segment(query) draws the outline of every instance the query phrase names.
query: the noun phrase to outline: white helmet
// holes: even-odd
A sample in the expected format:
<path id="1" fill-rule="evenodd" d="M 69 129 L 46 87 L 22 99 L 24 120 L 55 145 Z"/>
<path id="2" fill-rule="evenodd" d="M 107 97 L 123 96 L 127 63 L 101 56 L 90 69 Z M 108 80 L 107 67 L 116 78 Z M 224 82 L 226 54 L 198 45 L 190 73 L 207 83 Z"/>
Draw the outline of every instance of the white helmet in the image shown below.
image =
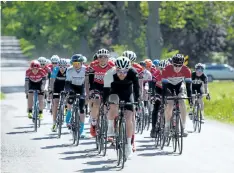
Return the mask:
<path id="1" fill-rule="evenodd" d="M 46 65 L 47 61 L 48 60 L 44 57 L 40 57 L 39 56 L 38 61 L 40 64 L 41 65 Z"/>
<path id="2" fill-rule="evenodd" d="M 126 69 L 130 68 L 130 59 L 124 56 L 121 56 L 117 58 L 115 62 L 115 66 L 118 68 L 122 69 Z"/>
<path id="3" fill-rule="evenodd" d="M 167 60 L 161 60 L 159 63 L 159 68 L 163 69 L 171 63 Z"/>
<path id="4" fill-rule="evenodd" d="M 46 59 L 46 65 L 52 64 L 50 63 L 52 62 L 48 59 Z"/>
<path id="5" fill-rule="evenodd" d="M 67 63 L 66 59 L 62 58 L 61 58 L 58 63 L 58 66 L 61 67 L 67 67 Z"/>
<path id="6" fill-rule="evenodd" d="M 99 50 L 98 50 L 97 54 L 98 58 L 100 56 L 109 56 L 110 54 L 108 50 L 103 48 Z"/>
<path id="7" fill-rule="evenodd" d="M 51 62 L 54 63 L 58 63 L 60 59 L 58 56 L 59 55 L 53 55 L 51 58 Z"/>
<path id="8" fill-rule="evenodd" d="M 82 62 L 86 63 L 87 61 L 87 59 L 84 55 L 83 57 L 84 61 Z"/>
<path id="9" fill-rule="evenodd" d="M 66 59 L 67 65 L 67 67 L 70 67 L 71 65 L 71 60 L 70 59 Z"/>
<path id="10" fill-rule="evenodd" d="M 123 56 L 127 57 L 131 60 L 129 61 L 136 61 L 136 57 L 137 58 L 135 53 L 132 51 L 126 50 L 128 51 L 124 51 L 122 55 Z"/>

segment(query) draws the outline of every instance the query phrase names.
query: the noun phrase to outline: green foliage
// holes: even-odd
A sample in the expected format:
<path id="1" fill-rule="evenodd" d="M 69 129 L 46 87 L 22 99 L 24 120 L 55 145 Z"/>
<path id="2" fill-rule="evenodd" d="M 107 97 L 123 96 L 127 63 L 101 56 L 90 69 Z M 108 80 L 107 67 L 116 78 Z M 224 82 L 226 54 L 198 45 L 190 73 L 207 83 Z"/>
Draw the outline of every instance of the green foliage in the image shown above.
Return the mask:
<path id="1" fill-rule="evenodd" d="M 169 50 L 168 48 L 163 48 L 162 50 L 161 59 L 166 59 L 170 58 L 174 55 L 178 53 L 180 52 L 178 50 L 174 50 L 170 51 Z"/>
<path id="2" fill-rule="evenodd" d="M 212 100 L 208 101 L 204 99 L 205 109 L 205 115 L 210 118 L 216 119 L 221 121 L 230 123 L 234 123 L 234 82 L 214 82 L 209 84 L 209 88 L 211 95 L 211 99 Z"/>
<path id="3" fill-rule="evenodd" d="M 223 63 L 227 63 L 228 60 L 226 54 L 223 52 L 217 53 L 219 52 L 211 52 L 210 55 L 212 62 Z"/>
<path id="4" fill-rule="evenodd" d="M 35 50 L 35 45 L 34 45 L 28 41 L 23 38 L 20 39 L 20 44 L 23 54 L 24 54 L 29 57 L 32 57 L 32 51 Z"/>
<path id="5" fill-rule="evenodd" d="M 118 55 L 122 55 L 122 53 L 126 50 L 128 50 L 128 46 L 126 45 L 114 45 L 110 47 L 114 50 L 112 51 L 116 52 Z"/>
<path id="6" fill-rule="evenodd" d="M 5 95 L 1 92 L 0 93 L 0 100 L 1 100 L 5 99 Z"/>

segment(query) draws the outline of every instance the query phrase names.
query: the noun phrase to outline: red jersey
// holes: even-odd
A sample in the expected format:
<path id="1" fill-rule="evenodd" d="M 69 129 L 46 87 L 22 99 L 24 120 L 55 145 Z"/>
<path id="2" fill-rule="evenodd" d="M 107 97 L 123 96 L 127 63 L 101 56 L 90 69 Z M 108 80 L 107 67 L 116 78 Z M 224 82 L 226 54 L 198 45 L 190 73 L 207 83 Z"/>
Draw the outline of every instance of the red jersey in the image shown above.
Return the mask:
<path id="1" fill-rule="evenodd" d="M 160 75 L 160 70 L 159 70 L 155 68 L 151 67 L 150 71 L 152 75 L 152 80 L 155 81 L 156 81 L 157 76 Z"/>
<path id="2" fill-rule="evenodd" d="M 132 66 L 137 72 L 140 79 L 143 78 L 144 72 L 144 70 L 142 66 L 137 63 L 133 63 Z"/>
<path id="3" fill-rule="evenodd" d="M 191 71 L 188 67 L 183 65 L 180 72 L 176 73 L 173 68 L 173 65 L 169 65 L 167 66 L 166 66 L 162 72 L 162 79 L 167 79 L 169 83 L 174 84 L 172 85 L 176 85 L 181 82 L 185 79 L 191 79 Z"/>
<path id="4" fill-rule="evenodd" d="M 104 67 L 102 67 L 100 66 L 98 61 L 96 60 L 92 62 L 91 61 L 91 65 L 90 63 L 88 70 L 88 73 L 93 73 L 94 75 L 94 82 L 100 84 L 104 85 L 102 84 L 104 84 L 104 79 L 103 81 L 106 72 L 110 69 L 116 65 L 111 61 L 108 61 L 107 65 Z"/>
<path id="5" fill-rule="evenodd" d="M 42 68 L 46 74 L 47 75 L 52 72 L 51 71 L 51 70 L 49 66 L 47 66 L 49 65 L 45 66 Z"/>
<path id="6" fill-rule="evenodd" d="M 47 66 L 50 70 L 52 73 L 53 69 L 53 65 L 52 64 L 48 64 Z"/>
<path id="7" fill-rule="evenodd" d="M 44 79 L 45 79 L 46 75 L 45 71 L 41 68 L 39 68 L 39 71 L 35 74 L 33 73 L 31 68 L 30 67 L 27 71 L 26 69 L 26 75 L 25 80 L 29 80 L 33 82 L 39 82 Z"/>
<path id="8" fill-rule="evenodd" d="M 162 75 L 159 71 L 159 73 L 155 78 L 155 82 L 156 80 L 155 86 L 160 87 L 158 88 L 162 88 L 162 80 L 161 82 L 162 78 Z"/>

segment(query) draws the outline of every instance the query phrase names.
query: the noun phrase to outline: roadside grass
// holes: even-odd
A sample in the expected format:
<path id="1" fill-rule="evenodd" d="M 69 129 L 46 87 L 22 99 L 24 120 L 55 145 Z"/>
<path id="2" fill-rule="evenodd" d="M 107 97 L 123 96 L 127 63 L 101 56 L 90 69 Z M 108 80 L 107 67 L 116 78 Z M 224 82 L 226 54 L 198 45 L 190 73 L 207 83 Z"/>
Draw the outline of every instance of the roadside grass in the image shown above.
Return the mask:
<path id="1" fill-rule="evenodd" d="M 232 81 L 227 81 L 223 82 L 216 82 L 210 83 L 208 84 L 209 90 L 211 96 L 211 100 L 209 101 L 205 99 L 204 98 L 205 110 L 205 116 L 209 118 L 218 120 L 222 122 L 226 122 L 229 123 L 234 124 L 234 82 Z"/>
<path id="2" fill-rule="evenodd" d="M 0 92 L 0 100 L 2 100 L 6 97 L 5 96 L 4 94 Z"/>

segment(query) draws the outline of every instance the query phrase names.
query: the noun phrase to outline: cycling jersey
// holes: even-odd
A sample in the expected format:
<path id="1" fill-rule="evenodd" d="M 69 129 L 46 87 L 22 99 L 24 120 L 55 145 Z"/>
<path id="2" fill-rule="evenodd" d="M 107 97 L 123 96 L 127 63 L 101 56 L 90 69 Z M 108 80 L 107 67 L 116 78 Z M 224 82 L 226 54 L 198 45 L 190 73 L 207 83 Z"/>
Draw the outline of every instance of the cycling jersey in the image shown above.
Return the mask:
<path id="1" fill-rule="evenodd" d="M 53 93 L 53 98 L 59 98 L 59 95 L 58 94 L 62 91 L 64 90 L 66 77 L 66 71 L 63 73 L 59 72 L 61 71 L 59 70 L 56 75 L 51 76 L 52 79 L 55 79 L 53 88 L 54 94 Z"/>
<path id="2" fill-rule="evenodd" d="M 144 68 L 139 64 L 134 62 L 133 64 L 132 62 L 132 68 L 134 68 L 138 74 L 140 80 L 141 78 L 142 80 L 144 73 Z"/>
<path id="3" fill-rule="evenodd" d="M 152 74 L 146 69 L 144 69 L 143 73 L 142 77 L 143 76 L 144 83 L 145 82 L 153 80 L 152 79 Z"/>
<path id="4" fill-rule="evenodd" d="M 52 67 L 51 78 L 55 79 L 59 71 L 59 67 L 54 67 L 53 69 Z"/>
<path id="5" fill-rule="evenodd" d="M 120 100 L 122 100 L 126 102 L 129 102 L 138 101 L 140 94 L 140 88 L 139 84 L 138 75 L 135 69 L 131 68 L 128 71 L 124 80 L 120 80 L 118 76 L 117 75 L 115 68 L 111 68 L 113 69 L 108 70 L 105 76 L 104 77 L 104 102 L 108 96 L 108 95 L 113 94 L 117 94 Z M 125 106 L 125 109 L 133 111 L 133 106 Z M 133 98 L 133 93 L 135 98 L 134 100 Z"/>
<path id="6" fill-rule="evenodd" d="M 208 79 L 206 75 L 204 73 L 200 76 L 197 76 L 195 70 L 192 74 L 192 91 L 194 94 L 196 89 L 198 93 L 203 93 L 202 86 L 208 83 Z"/>
<path id="7" fill-rule="evenodd" d="M 98 61 L 96 60 L 92 62 L 91 63 L 87 71 L 89 75 L 90 90 L 94 90 L 95 89 L 101 91 L 103 90 L 103 86 L 104 82 L 103 78 L 104 78 L 106 72 L 114 66 L 114 63 L 112 61 L 108 61 L 107 65 L 104 67 L 102 67 L 100 66 Z"/>
<path id="8" fill-rule="evenodd" d="M 160 71 L 155 68 L 151 67 L 150 72 L 151 72 L 153 81 L 156 81 L 157 76 L 160 74 Z"/>
<path id="9" fill-rule="evenodd" d="M 47 76 L 51 73 L 51 70 L 48 66 L 44 66 L 42 69 L 44 70 Z"/>
<path id="10" fill-rule="evenodd" d="M 71 67 L 67 69 L 66 76 L 66 81 L 72 82 L 71 83 L 71 84 L 79 86 L 84 85 L 85 79 L 86 68 L 87 67 L 83 66 L 78 70 L 74 69 L 76 68 Z"/>

